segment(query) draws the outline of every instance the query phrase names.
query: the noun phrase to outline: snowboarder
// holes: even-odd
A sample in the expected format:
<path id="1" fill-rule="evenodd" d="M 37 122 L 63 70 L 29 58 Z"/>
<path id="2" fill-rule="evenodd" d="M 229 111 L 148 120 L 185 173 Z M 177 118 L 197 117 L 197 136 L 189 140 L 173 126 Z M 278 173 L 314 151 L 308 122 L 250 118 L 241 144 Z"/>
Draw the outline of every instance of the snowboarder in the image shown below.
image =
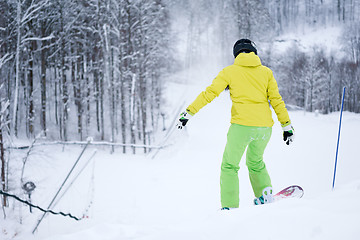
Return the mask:
<path id="1" fill-rule="evenodd" d="M 232 102 L 231 117 L 231 125 L 228 131 L 227 137 L 227 141 L 222 160 L 220 181 L 222 210 L 227 210 L 239 207 L 239 181 L 238 177 L 239 163 L 243 154 L 246 149 L 246 164 L 248 168 L 250 181 L 255 195 L 254 204 L 256 205 L 269 203 L 273 201 L 272 187 L 270 178 L 263 160 L 264 151 L 270 139 L 274 122 L 269 104 L 272 106 L 283 129 L 283 139 L 288 146 L 294 139 L 294 131 L 286 108 L 278 89 L 277 83 L 271 70 L 261 64 L 261 60 L 257 55 L 256 45 L 250 39 L 240 39 L 235 44 L 233 48 L 233 54 L 235 58 L 234 64 L 223 69 L 217 76 L 206 90 L 200 93 L 193 103 L 189 105 L 185 111 L 181 113 L 177 124 L 177 128 L 182 129 L 187 123 L 190 118 L 227 88 L 229 89 Z"/>

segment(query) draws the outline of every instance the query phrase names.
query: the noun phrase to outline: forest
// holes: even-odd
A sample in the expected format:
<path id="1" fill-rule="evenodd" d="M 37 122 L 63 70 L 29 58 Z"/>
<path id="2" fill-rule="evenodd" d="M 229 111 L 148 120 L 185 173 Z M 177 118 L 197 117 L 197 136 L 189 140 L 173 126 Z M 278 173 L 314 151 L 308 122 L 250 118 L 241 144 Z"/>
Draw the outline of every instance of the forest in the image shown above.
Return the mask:
<path id="1" fill-rule="evenodd" d="M 278 82 L 280 91 L 287 103 L 309 111 L 319 111 L 325 114 L 339 110 L 343 86 L 347 88 L 345 110 L 360 113 L 360 68 L 359 64 L 360 48 L 360 0 L 309 0 L 303 1 L 281 0 L 200 0 L 194 1 L 150 0 L 1 0 L 0 5 L 0 141 L 11 145 L 11 139 L 18 138 L 33 139 L 40 134 L 50 140 L 71 141 L 84 141 L 87 136 L 93 136 L 96 140 L 123 144 L 122 153 L 136 153 L 135 144 L 146 146 L 154 144 L 158 132 L 162 130 L 163 117 L 174 118 L 163 110 L 164 100 L 165 78 L 178 71 L 199 66 L 195 64 L 205 58 L 209 48 L 221 55 L 220 60 L 223 65 L 232 64 L 231 54 L 233 43 L 240 38 L 250 38 L 259 46 L 261 61 L 272 69 Z M 329 52 L 323 44 L 314 41 L 310 50 L 304 50 L 295 43 L 281 51 L 274 50 L 271 46 L 281 40 L 281 36 L 288 33 L 305 31 L 309 29 L 320 29 L 328 27 L 341 27 L 341 36 L 338 42 L 338 50 Z M 176 47 L 184 41 L 185 55 L 180 58 Z M 148 152 L 145 146 L 141 152 Z"/>
<path id="2" fill-rule="evenodd" d="M 98 140 L 114 142 L 135 143 L 139 138 L 145 145 L 156 124 L 159 113 L 162 87 L 161 76 L 167 65 L 167 60 L 164 56 L 168 44 L 169 20 L 166 8 L 161 0 L 157 1 L 62 1 L 35 0 L 13 1 L 0 2 L 1 48 L 1 107 L 3 130 L 9 132 L 10 136 L 34 138 L 35 134 L 42 132 L 44 136 L 65 141 L 73 139 L 83 140 L 87 136 L 95 133 Z"/>

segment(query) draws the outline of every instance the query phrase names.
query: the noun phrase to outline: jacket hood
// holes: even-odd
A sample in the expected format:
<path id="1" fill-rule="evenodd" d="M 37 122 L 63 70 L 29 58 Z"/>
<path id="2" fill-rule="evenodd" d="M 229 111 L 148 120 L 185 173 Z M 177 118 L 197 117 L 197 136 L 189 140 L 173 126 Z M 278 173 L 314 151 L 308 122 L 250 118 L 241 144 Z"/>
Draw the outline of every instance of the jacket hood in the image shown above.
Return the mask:
<path id="1" fill-rule="evenodd" d="M 236 65 L 250 67 L 254 67 L 259 66 L 261 65 L 261 61 L 259 57 L 253 52 L 249 52 L 251 53 L 240 53 L 235 59 L 235 60 L 234 64 Z"/>

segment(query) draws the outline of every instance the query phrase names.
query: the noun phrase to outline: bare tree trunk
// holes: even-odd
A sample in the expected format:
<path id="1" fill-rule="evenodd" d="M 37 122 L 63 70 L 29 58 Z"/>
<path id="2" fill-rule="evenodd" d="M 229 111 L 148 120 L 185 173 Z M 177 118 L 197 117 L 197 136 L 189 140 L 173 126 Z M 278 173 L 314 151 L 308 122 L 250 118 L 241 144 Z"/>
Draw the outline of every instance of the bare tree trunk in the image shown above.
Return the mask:
<path id="1" fill-rule="evenodd" d="M 76 60 L 73 61 L 71 65 L 72 65 L 72 69 L 71 72 L 72 78 L 73 92 L 75 104 L 77 108 L 77 123 L 78 133 L 81 141 L 83 139 L 82 132 L 82 94 L 81 87 L 82 89 L 81 83 L 83 79 L 82 80 L 81 71 L 81 66 L 79 54 L 74 48 L 74 47 L 79 48 L 76 45 L 72 47 L 73 51 L 73 55 L 74 55 Z"/>
<path id="2" fill-rule="evenodd" d="M 54 110 L 56 125 L 60 125 L 61 123 L 61 121 L 59 115 L 59 110 L 58 101 L 59 103 L 58 94 L 59 96 L 58 92 L 60 87 L 59 86 L 59 75 L 58 70 L 56 65 L 54 68 L 54 77 L 55 81 L 54 86 L 54 101 L 55 99 L 54 106 Z M 45 123 L 46 125 L 46 122 Z"/>
<path id="3" fill-rule="evenodd" d="M 108 95 L 109 99 L 110 110 L 109 112 L 110 116 L 111 138 L 110 142 L 114 142 L 115 138 L 114 133 L 114 119 L 113 104 L 114 106 L 113 97 L 113 89 L 111 75 L 111 58 L 110 54 L 111 54 L 110 48 L 110 44 L 108 36 L 108 25 L 105 24 L 103 27 L 104 35 L 104 75 L 105 79 L 104 80 L 106 83 L 109 96 Z M 114 149 L 112 149 L 113 153 Z"/>
<path id="4" fill-rule="evenodd" d="M 100 67 L 101 49 L 95 44 L 92 53 L 93 51 L 92 58 L 93 64 L 95 65 L 94 70 L 93 76 L 95 88 L 95 92 L 94 94 L 96 106 L 96 115 L 97 131 L 100 132 L 101 136 L 101 140 L 104 140 L 104 127 L 103 100 L 102 76 L 100 76 L 100 70 L 99 72 Z M 99 40 L 99 35 L 96 35 L 96 42 L 102 40 L 101 36 L 100 17 L 100 1 L 97 1 L 96 12 L 96 24 L 95 24 L 97 31 L 100 35 L 100 39 Z"/>
<path id="5" fill-rule="evenodd" d="M 145 144 L 146 146 L 146 136 L 147 116 L 147 104 L 148 98 L 146 90 L 146 85 L 144 69 L 142 68 L 140 68 L 140 80 L 139 78 L 140 85 L 139 89 L 140 93 L 139 95 L 140 97 L 139 102 L 140 100 L 140 106 L 141 116 L 140 115 L 139 118 L 140 121 L 140 116 L 141 118 L 141 129 L 142 131 L 140 139 L 142 138 L 144 146 Z M 144 147 L 144 153 L 148 152 L 147 151 L 146 147 Z M 145 51 L 146 53 L 146 48 Z"/>
<path id="6" fill-rule="evenodd" d="M 1 165 L 1 176 L 2 190 L 5 191 L 6 191 L 5 178 L 5 162 L 4 151 L 3 142 L 2 129 L 0 129 L 0 143 Z M 2 205 L 5 206 L 7 205 L 7 200 L 5 194 L 3 197 Z"/>
<path id="7" fill-rule="evenodd" d="M 1 170 L 1 186 L 3 191 L 4 191 L 8 190 L 6 188 L 5 163 L 4 149 L 3 134 L 2 128 L 3 126 L 3 114 L 1 102 L 0 103 L 0 152 Z M 3 206 L 7 206 L 7 199 L 5 195 L 4 195 L 2 199 L 2 204 Z"/>
<path id="8" fill-rule="evenodd" d="M 96 63 L 96 66 L 92 69 L 94 69 L 93 72 L 94 92 L 95 103 L 96 115 L 96 122 L 97 130 L 99 133 L 101 129 L 100 126 L 100 85 L 98 70 L 98 66 L 99 64 L 95 61 L 97 61 L 96 54 L 98 52 L 98 48 L 95 46 L 93 50 L 94 52 L 92 56 L 92 61 L 95 66 Z"/>
<path id="9" fill-rule="evenodd" d="M 88 75 L 87 58 L 87 57 L 86 52 L 83 56 L 84 62 L 83 61 L 84 74 L 84 78 L 86 86 L 86 131 L 89 136 L 88 131 L 90 124 L 91 120 L 90 109 L 90 101 L 91 91 L 89 79 Z"/>
<path id="10" fill-rule="evenodd" d="M 28 121 L 29 129 L 29 134 L 32 138 L 34 135 L 34 110 L 35 112 L 34 105 L 34 95 L 33 91 L 34 87 L 34 52 L 36 48 L 36 41 L 32 41 L 30 44 L 30 58 L 29 65 L 28 84 L 28 98 L 29 102 L 28 113 L 28 119 L 25 119 Z"/>
<path id="11" fill-rule="evenodd" d="M 101 129 L 100 126 L 100 100 L 99 95 L 100 90 L 99 83 L 99 78 L 97 70 L 94 70 L 94 74 L 93 75 L 94 78 L 95 92 L 94 94 L 95 100 L 96 107 L 95 105 L 96 113 L 96 120 L 97 130 L 99 133 Z"/>
<path id="12" fill-rule="evenodd" d="M 1 170 L 1 180 L 2 190 L 5 191 L 6 191 L 5 171 L 5 162 L 4 151 L 3 140 L 3 136 L 2 127 L 0 127 L 0 146 Z M 4 194 L 2 204 L 3 206 L 7 206 L 7 199 L 5 195 Z"/>
<path id="13" fill-rule="evenodd" d="M 100 78 L 100 118 L 101 140 L 105 140 L 105 135 L 104 112 L 104 86 L 103 81 L 104 83 L 104 78 Z"/>
<path id="14" fill-rule="evenodd" d="M 67 132 L 68 112 L 68 100 L 69 98 L 68 94 L 67 81 L 65 61 L 66 53 L 65 32 L 64 23 L 65 23 L 63 6 L 61 6 L 60 12 L 61 44 L 60 48 L 61 56 L 61 101 L 62 99 L 61 114 L 62 114 L 61 119 L 60 129 L 61 131 L 61 138 L 66 141 L 68 140 Z"/>
<path id="15" fill-rule="evenodd" d="M 13 135 L 17 136 L 17 123 L 18 103 L 19 86 L 20 76 L 20 59 L 21 29 L 21 2 L 22 1 L 18 0 L 17 5 L 17 36 L 16 57 L 16 69 L 15 84 L 15 88 L 13 106 L 13 113 L 12 126 L 11 130 Z"/>
<path id="16" fill-rule="evenodd" d="M 144 93 L 144 98 L 141 98 L 141 102 L 142 120 L 142 136 L 143 144 L 146 145 L 146 135 L 147 117 L 147 102 L 146 104 L 147 98 L 145 96 L 146 96 L 146 92 L 144 88 L 143 94 Z M 146 147 L 144 147 L 144 153 L 148 152 L 147 151 Z"/>
<path id="17" fill-rule="evenodd" d="M 136 119 L 135 121 L 135 92 L 136 76 L 134 73 L 132 79 L 132 84 L 130 92 L 130 127 L 131 143 L 134 144 L 136 143 L 135 128 L 136 128 L 135 123 Z M 133 154 L 137 153 L 136 152 L 136 150 L 133 146 Z"/>
<path id="18" fill-rule="evenodd" d="M 126 142 L 126 128 L 127 122 L 126 115 L 125 98 L 125 79 L 121 78 L 121 121 L 122 139 L 122 143 L 125 144 Z M 124 145 L 123 149 L 123 153 L 126 153 L 126 148 Z"/>
<path id="19" fill-rule="evenodd" d="M 40 124 L 44 135 L 46 136 L 46 132 L 47 128 L 46 123 L 46 59 L 45 44 L 43 41 L 41 44 L 42 48 L 41 49 L 41 66 L 40 64 L 41 81 L 40 85 L 41 91 L 41 107 Z M 45 37 L 45 30 L 44 21 L 41 25 L 41 31 L 42 37 Z M 57 108 L 55 108 L 55 114 L 57 114 Z M 57 102 L 56 98 L 56 94 L 55 97 L 55 102 Z M 56 74 L 56 67 L 54 70 Z M 56 87 L 55 89 L 55 95 L 56 93 Z M 57 116 L 56 119 L 57 121 Z"/>
<path id="20" fill-rule="evenodd" d="M 62 62 L 61 66 L 62 70 L 62 113 L 62 139 L 66 141 L 67 139 L 67 130 L 68 110 L 68 97 L 67 80 L 65 68 L 65 41 L 63 38 L 62 43 Z"/>

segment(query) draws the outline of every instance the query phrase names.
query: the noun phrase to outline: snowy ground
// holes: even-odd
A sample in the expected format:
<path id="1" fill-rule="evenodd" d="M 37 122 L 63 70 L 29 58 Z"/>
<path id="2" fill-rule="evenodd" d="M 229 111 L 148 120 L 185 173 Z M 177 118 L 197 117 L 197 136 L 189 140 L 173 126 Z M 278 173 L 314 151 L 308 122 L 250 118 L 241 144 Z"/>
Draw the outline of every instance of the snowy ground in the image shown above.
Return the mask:
<path id="1" fill-rule="evenodd" d="M 327 27 L 319 29 L 306 28 L 299 32 L 289 32 L 278 37 L 276 39 L 273 45 L 274 50 L 283 52 L 287 50 L 295 44 L 301 50 L 306 52 L 310 52 L 317 48 L 322 48 L 326 54 L 332 54 L 336 53 L 336 57 L 340 58 L 344 57 L 343 52 L 339 51 L 339 39 L 341 39 L 342 29 L 338 25 L 333 27 Z"/>
<path id="2" fill-rule="evenodd" d="M 219 186 L 220 165 L 230 118 L 230 102 L 228 93 L 222 93 L 220 97 L 202 110 L 192 119 L 185 131 L 175 131 L 170 141 L 176 144 L 159 152 L 155 159 L 151 159 L 151 155 L 145 156 L 122 155 L 118 151 L 111 155 L 108 148 L 99 148 L 95 156 L 94 181 L 94 196 L 88 218 L 79 222 L 59 216 L 48 215 L 35 235 L 30 234 L 41 214 L 37 209 L 32 215 L 23 209 L 23 225 L 19 226 L 9 215 L 7 220 L 0 218 L 0 239 L 13 239 L 70 240 L 86 239 L 91 240 L 107 240 L 130 239 L 153 240 L 184 239 L 305 239 L 358 239 L 360 234 L 359 221 L 360 205 L 356 203 L 360 196 L 360 166 L 358 144 L 358 137 L 360 133 L 360 115 L 344 112 L 335 191 L 331 191 L 339 117 L 339 113 L 320 115 L 298 111 L 289 113 L 296 131 L 296 138 L 293 146 L 286 146 L 281 139 L 281 129 L 277 121 L 274 126 L 272 138 L 264 156 L 275 190 L 279 190 L 289 185 L 298 184 L 304 188 L 305 194 L 302 199 L 291 199 L 264 206 L 252 206 L 253 194 L 249 183 L 245 161 L 241 161 L 240 178 L 240 208 L 232 211 L 220 211 Z M 30 161 L 26 173 L 30 176 L 40 176 L 35 179 L 39 189 L 35 190 L 33 201 L 43 206 L 47 205 L 60 183 L 80 152 L 81 147 L 65 147 L 64 152 L 60 146 L 42 147 L 38 154 L 45 157 L 36 163 Z M 79 215 L 86 207 L 91 196 L 91 179 L 93 171 L 92 162 L 54 209 L 68 211 Z M 210 81 L 204 82 L 187 91 L 190 100 L 199 90 Z M 87 150 L 83 160 L 78 166 L 82 166 L 94 150 L 94 146 Z M 173 84 L 168 88 L 183 89 L 180 84 Z M 180 97 L 184 92 L 178 91 Z M 51 191 L 45 191 L 48 187 Z"/>
<path id="3" fill-rule="evenodd" d="M 175 131 L 169 140 L 172 146 L 160 151 L 154 160 L 151 155 L 123 155 L 120 148 L 112 155 L 108 147 L 97 147 L 97 153 L 91 162 L 54 208 L 80 216 L 84 214 L 89 217 L 79 222 L 61 216 L 47 215 L 34 236 L 31 233 L 42 213 L 36 209 L 30 215 L 27 206 L 18 204 L 16 210 L 6 208 L 7 220 L 3 220 L 3 213 L 0 208 L 0 240 L 16 239 L 27 240 L 111 240 L 128 239 L 153 240 L 202 239 L 206 240 L 229 239 L 324 239 L 329 240 L 345 239 L 352 240 L 359 239 L 360 233 L 359 221 L 360 205 L 356 203 L 360 196 L 360 169 L 358 136 L 360 135 L 360 115 L 344 112 L 335 190 L 331 191 L 339 117 L 339 113 L 320 115 L 298 111 L 291 111 L 290 116 L 296 131 L 296 138 L 293 145 L 287 147 L 282 140 L 282 133 L 279 123 L 275 121 L 272 138 L 268 146 L 264 157 L 275 191 L 294 184 L 302 186 L 306 192 L 303 198 L 286 200 L 263 206 L 252 206 L 253 196 L 244 160 L 240 164 L 240 209 L 226 212 L 220 210 L 219 180 L 221 159 L 226 140 L 226 134 L 229 126 L 231 104 L 228 93 L 224 92 L 195 116 L 184 131 Z M 77 146 L 47 146 L 35 148 L 26 166 L 24 178 L 35 182 L 37 187 L 32 197 L 33 202 L 46 208 L 82 149 Z M 168 103 L 165 108 L 168 123 L 178 114 L 178 108 L 183 102 L 187 105 L 207 86 L 220 70 L 221 63 L 207 66 L 194 66 L 195 72 L 187 71 L 172 77 L 166 91 Z M 95 150 L 94 145 L 87 149 L 71 178 L 72 179 L 83 166 Z M 12 158 L 20 162 L 27 150 L 13 154 Z M 21 173 L 20 164 L 13 164 L 11 171 Z M 21 215 L 22 224 L 18 224 Z M 88 213 L 84 211 L 90 206 Z"/>

